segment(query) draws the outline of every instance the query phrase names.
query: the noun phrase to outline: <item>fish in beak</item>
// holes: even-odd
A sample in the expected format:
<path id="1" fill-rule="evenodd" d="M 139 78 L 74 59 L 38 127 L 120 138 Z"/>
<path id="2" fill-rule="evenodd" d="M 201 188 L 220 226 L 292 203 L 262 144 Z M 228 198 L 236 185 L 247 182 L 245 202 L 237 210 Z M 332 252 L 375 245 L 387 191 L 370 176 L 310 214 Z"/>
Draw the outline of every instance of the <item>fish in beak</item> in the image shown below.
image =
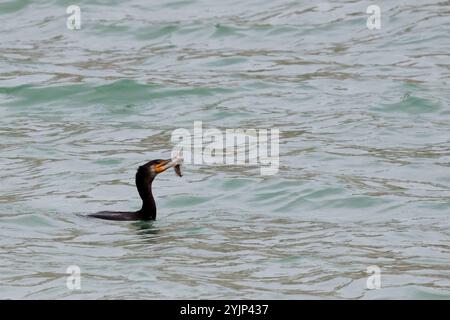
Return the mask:
<path id="1" fill-rule="evenodd" d="M 180 177 L 182 177 L 181 169 L 181 165 L 182 161 L 179 157 L 174 159 L 162 160 L 157 164 L 155 165 L 154 169 L 157 174 L 158 174 L 165 171 L 170 168 L 174 168 L 176 174 Z"/>

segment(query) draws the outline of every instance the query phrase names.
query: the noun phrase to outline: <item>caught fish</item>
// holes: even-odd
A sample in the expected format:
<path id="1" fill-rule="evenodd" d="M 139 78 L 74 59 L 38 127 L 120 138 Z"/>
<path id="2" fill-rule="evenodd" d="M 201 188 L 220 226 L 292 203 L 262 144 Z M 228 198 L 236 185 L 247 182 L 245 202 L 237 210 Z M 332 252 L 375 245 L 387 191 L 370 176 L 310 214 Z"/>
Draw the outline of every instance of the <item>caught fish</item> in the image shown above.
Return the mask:
<path id="1" fill-rule="evenodd" d="M 183 176 L 181 172 L 181 164 L 183 163 L 183 159 L 178 155 L 177 155 L 172 158 L 172 162 L 175 164 L 174 167 L 175 173 L 180 177 L 182 177 Z"/>
<path id="2" fill-rule="evenodd" d="M 175 173 L 180 177 L 182 177 L 181 169 L 181 165 L 179 164 L 178 164 L 174 166 Z"/>

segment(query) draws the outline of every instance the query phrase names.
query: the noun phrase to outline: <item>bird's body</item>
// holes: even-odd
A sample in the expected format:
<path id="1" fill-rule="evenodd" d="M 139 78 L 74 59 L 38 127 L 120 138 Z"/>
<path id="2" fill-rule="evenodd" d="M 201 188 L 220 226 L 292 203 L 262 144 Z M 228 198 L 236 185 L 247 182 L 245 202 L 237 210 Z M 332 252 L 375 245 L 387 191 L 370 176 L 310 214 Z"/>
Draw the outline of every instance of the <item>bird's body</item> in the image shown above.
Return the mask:
<path id="1" fill-rule="evenodd" d="M 153 160 L 138 168 L 136 175 L 136 186 L 143 203 L 142 208 L 138 211 L 132 212 L 104 211 L 88 215 L 90 217 L 109 220 L 122 221 L 151 220 L 155 220 L 157 211 L 155 202 L 152 191 L 152 183 L 157 174 L 163 172 L 169 168 L 174 167 L 177 175 L 181 177 L 180 165 L 180 161 L 164 160 L 157 159 L 159 160 Z"/>
<path id="2" fill-rule="evenodd" d="M 128 212 L 102 211 L 97 213 L 91 214 L 88 216 L 90 217 L 109 220 L 122 221 L 127 221 L 146 220 L 153 220 L 151 219 L 144 219 L 140 213 L 140 211 L 132 212 Z"/>

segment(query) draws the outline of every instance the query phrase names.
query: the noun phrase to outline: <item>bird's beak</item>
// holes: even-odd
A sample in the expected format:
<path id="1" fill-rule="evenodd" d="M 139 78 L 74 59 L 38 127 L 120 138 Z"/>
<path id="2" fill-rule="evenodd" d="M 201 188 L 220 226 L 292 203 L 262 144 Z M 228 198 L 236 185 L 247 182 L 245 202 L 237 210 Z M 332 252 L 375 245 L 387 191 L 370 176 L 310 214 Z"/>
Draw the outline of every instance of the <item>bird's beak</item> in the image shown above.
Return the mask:
<path id="1" fill-rule="evenodd" d="M 158 174 L 165 171 L 170 168 L 171 168 L 177 165 L 178 163 L 173 161 L 170 159 L 166 160 L 164 160 L 159 163 L 156 165 L 155 166 L 155 172 Z"/>

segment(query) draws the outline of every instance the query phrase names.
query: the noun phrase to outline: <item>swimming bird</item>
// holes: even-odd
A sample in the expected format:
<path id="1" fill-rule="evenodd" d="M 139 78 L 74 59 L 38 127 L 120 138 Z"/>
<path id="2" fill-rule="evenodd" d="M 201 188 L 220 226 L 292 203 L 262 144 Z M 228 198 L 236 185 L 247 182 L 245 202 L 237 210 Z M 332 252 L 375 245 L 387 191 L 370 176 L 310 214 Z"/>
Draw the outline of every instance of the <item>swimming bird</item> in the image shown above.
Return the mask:
<path id="1" fill-rule="evenodd" d="M 167 160 L 157 159 L 148 162 L 138 168 L 135 179 L 136 186 L 143 203 L 141 209 L 134 212 L 130 212 L 104 211 L 87 215 L 90 217 L 111 220 L 122 221 L 145 220 L 155 220 L 157 211 L 155 201 L 152 192 L 152 182 L 157 175 L 174 166 L 177 175 L 181 177 L 180 160 L 178 159 L 169 159 Z"/>

